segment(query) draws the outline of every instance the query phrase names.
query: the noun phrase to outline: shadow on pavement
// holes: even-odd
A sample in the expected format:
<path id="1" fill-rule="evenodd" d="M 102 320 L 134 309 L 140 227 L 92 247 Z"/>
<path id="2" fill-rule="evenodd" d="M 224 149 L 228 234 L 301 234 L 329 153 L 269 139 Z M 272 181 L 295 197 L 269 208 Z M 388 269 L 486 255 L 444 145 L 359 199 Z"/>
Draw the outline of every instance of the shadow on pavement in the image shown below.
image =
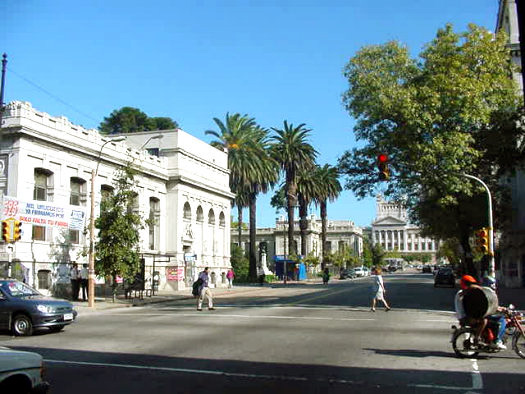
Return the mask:
<path id="1" fill-rule="evenodd" d="M 302 393 L 434 393 L 462 390 L 467 391 L 474 389 L 471 372 L 420 370 L 398 370 L 383 368 L 345 367 L 326 365 L 281 363 L 171 357 L 146 354 L 112 353 L 56 349 L 37 347 L 15 347 L 16 349 L 40 353 L 44 357 L 47 379 L 51 384 L 52 394 L 128 393 L 154 393 L 158 394 L 185 393 L 285 393 L 289 394 Z M 484 391 L 493 393 L 522 392 L 525 388 L 524 375 L 500 373 L 484 373 Z"/>

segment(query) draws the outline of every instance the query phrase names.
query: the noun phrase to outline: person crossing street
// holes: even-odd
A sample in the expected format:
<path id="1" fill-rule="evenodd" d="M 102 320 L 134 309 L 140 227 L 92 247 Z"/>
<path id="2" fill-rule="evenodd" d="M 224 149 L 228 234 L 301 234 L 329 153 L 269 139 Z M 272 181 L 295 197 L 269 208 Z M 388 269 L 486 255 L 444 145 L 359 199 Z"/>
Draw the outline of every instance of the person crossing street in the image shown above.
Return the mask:
<path id="1" fill-rule="evenodd" d="M 202 280 L 202 283 L 199 289 L 199 293 L 197 310 L 202 312 L 202 306 L 204 297 L 207 297 L 208 303 L 208 310 L 214 310 L 213 303 L 213 295 L 211 290 L 209 287 L 209 277 L 208 272 L 209 268 L 207 267 L 200 273 L 198 278 Z"/>

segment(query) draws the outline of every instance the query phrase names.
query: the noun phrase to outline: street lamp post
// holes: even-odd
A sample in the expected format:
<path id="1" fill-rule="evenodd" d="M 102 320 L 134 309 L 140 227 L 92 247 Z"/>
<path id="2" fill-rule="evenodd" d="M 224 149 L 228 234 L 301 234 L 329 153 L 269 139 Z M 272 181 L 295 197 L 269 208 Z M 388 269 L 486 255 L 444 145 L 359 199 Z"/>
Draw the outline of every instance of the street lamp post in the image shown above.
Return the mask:
<path id="1" fill-rule="evenodd" d="M 475 180 L 482 184 L 487 193 L 488 199 L 488 220 L 489 228 L 488 235 L 489 246 L 488 244 L 489 250 L 489 275 L 495 278 L 495 267 L 494 246 L 493 223 L 492 204 L 492 200 L 490 191 L 487 185 L 480 179 L 474 176 L 466 174 L 460 174 L 467 178 Z"/>
<path id="2" fill-rule="evenodd" d="M 95 223 L 94 217 L 95 213 L 95 179 L 97 175 L 101 157 L 102 151 L 106 144 L 113 142 L 117 142 L 125 140 L 126 136 L 120 136 L 111 138 L 104 142 L 101 147 L 98 154 L 96 169 L 92 169 L 91 178 L 91 198 L 90 221 L 89 227 L 90 237 L 88 273 L 88 307 L 94 307 L 95 303 L 95 270 L 94 263 Z"/>

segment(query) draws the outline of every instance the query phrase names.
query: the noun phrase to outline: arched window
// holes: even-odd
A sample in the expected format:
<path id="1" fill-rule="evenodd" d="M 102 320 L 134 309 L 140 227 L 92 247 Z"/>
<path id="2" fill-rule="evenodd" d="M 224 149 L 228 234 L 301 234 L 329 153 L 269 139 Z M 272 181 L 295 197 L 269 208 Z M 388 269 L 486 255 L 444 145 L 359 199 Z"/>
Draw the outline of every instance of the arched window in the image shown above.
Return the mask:
<path id="1" fill-rule="evenodd" d="M 216 224 L 215 223 L 215 215 L 213 209 L 210 209 L 210 210 L 208 214 L 208 223 L 212 225 Z"/>
<path id="2" fill-rule="evenodd" d="M 221 212 L 219 216 L 219 224 L 221 227 L 225 227 L 226 223 L 225 222 L 225 216 L 223 212 Z"/>
<path id="3" fill-rule="evenodd" d="M 191 208 L 189 203 L 187 201 L 184 205 L 183 212 L 183 218 L 189 220 L 191 220 Z"/>
<path id="4" fill-rule="evenodd" d="M 204 221 L 204 217 L 203 210 L 201 206 L 200 205 L 197 209 L 197 220 L 198 222 L 202 222 Z"/>
<path id="5" fill-rule="evenodd" d="M 101 192 L 101 201 L 103 201 L 110 197 L 114 194 L 114 187 L 104 184 L 105 185 L 101 185 L 100 194 Z"/>

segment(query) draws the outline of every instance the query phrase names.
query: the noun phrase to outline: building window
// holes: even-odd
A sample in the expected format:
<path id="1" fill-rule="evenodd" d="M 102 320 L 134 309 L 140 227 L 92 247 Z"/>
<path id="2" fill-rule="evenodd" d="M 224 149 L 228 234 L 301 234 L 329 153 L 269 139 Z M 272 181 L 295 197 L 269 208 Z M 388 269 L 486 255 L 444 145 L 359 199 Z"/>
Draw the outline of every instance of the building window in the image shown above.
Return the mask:
<path id="1" fill-rule="evenodd" d="M 34 171 L 34 180 L 35 184 L 34 187 L 33 199 L 40 201 L 46 201 L 50 200 L 49 197 L 49 191 L 51 183 L 51 172 L 47 170 L 40 168 L 36 168 Z"/>
<path id="2" fill-rule="evenodd" d="M 86 206 L 86 182 L 80 178 L 72 177 L 70 180 L 70 205 L 82 206 Z"/>
<path id="3" fill-rule="evenodd" d="M 46 227 L 44 226 L 39 226 L 33 225 L 32 228 L 32 239 L 38 241 L 45 241 L 46 239 Z"/>
<path id="4" fill-rule="evenodd" d="M 160 203 L 159 199 L 152 197 L 149 204 L 150 205 L 149 218 L 149 249 L 152 250 L 159 249 L 155 247 L 157 243 L 156 241 L 157 235 L 159 232 L 160 207 Z"/>
<path id="5" fill-rule="evenodd" d="M 345 242 L 343 241 L 339 241 L 338 246 L 338 250 L 340 253 L 344 252 L 345 246 Z"/>
<path id="6" fill-rule="evenodd" d="M 73 244 L 80 244 L 80 231 L 78 230 L 69 230 L 70 242 Z"/>
<path id="7" fill-rule="evenodd" d="M 325 253 L 331 253 L 331 241 L 326 241 L 325 243 L 325 247 L 324 249 Z"/>
<path id="8" fill-rule="evenodd" d="M 213 225 L 215 225 L 215 215 L 213 209 L 210 209 L 208 216 L 208 224 Z"/>
<path id="9" fill-rule="evenodd" d="M 51 272 L 48 270 L 39 270 L 37 274 L 38 282 L 38 289 L 50 289 L 51 285 Z"/>
<path id="10" fill-rule="evenodd" d="M 187 201 L 184 205 L 183 212 L 183 218 L 189 220 L 191 220 L 191 208 L 189 203 Z"/>
<path id="11" fill-rule="evenodd" d="M 201 206 L 200 205 L 197 209 L 197 222 L 204 222 L 204 217 L 203 210 Z"/>
<path id="12" fill-rule="evenodd" d="M 221 227 L 225 227 L 225 216 L 223 212 L 221 212 L 219 218 L 219 224 Z"/>

